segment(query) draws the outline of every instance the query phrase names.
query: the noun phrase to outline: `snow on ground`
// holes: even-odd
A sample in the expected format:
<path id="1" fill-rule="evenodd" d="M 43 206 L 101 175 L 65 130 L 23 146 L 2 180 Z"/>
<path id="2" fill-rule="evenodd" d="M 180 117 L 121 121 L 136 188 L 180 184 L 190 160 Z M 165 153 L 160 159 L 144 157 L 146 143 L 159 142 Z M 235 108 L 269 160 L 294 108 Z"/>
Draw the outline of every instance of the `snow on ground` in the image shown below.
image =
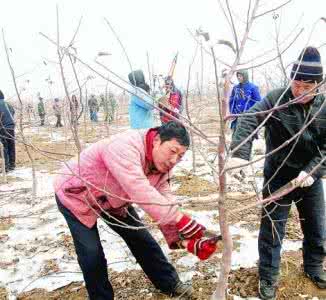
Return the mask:
<path id="1" fill-rule="evenodd" d="M 70 234 L 64 219 L 57 210 L 52 185 L 53 176 L 44 171 L 37 172 L 38 188 L 37 197 L 33 199 L 31 195 L 31 168 L 19 169 L 9 174 L 18 180 L 0 186 L 0 192 L 7 191 L 12 191 L 1 199 L 0 215 L 4 217 L 15 216 L 14 225 L 5 231 L 5 247 L 0 247 L 0 263 L 6 264 L 6 268 L 0 268 L 0 283 L 10 291 L 11 299 L 15 299 L 15 294 L 37 288 L 44 288 L 52 290 L 73 281 L 82 280 L 82 276 L 78 265 L 75 259 L 71 259 L 67 253 L 67 249 L 59 243 L 63 236 Z M 119 237 L 107 229 L 105 224 L 100 220 L 99 225 L 102 241 L 110 267 L 117 271 L 123 271 L 129 268 L 138 268 L 128 250 Z M 41 277 L 40 273 L 47 260 L 53 260 L 59 265 L 59 275 Z M 25 189 L 22 195 L 14 192 L 20 189 Z"/>
<path id="2" fill-rule="evenodd" d="M 63 217 L 57 210 L 52 186 L 53 175 L 49 174 L 46 170 L 37 171 L 38 189 L 36 199 L 31 196 L 32 177 L 30 168 L 21 168 L 9 174 L 13 179 L 7 184 L 0 184 L 0 191 L 5 195 L 1 197 L 0 216 L 5 217 L 13 216 L 13 226 L 0 234 L 0 244 L 4 243 L 0 250 L 0 263 L 6 267 L 0 267 L 0 284 L 6 287 L 10 294 L 10 299 L 15 299 L 18 293 L 36 288 L 44 288 L 50 291 L 74 281 L 82 280 L 82 276 L 74 255 L 70 253 L 62 241 L 65 236 L 69 236 L 69 231 Z M 99 228 L 105 254 L 110 268 L 120 272 L 125 270 L 138 268 L 133 257 L 126 246 L 118 236 L 109 229 L 103 222 L 99 220 Z M 232 235 L 237 236 L 238 245 L 233 252 L 232 269 L 255 266 L 258 258 L 257 245 L 258 231 L 249 231 L 243 228 L 238 223 L 230 227 Z M 187 211 L 197 220 L 208 228 L 214 230 L 218 229 L 217 218 L 217 211 Z M 192 269 L 199 260 L 194 256 L 189 254 L 177 260 L 177 264 L 186 267 L 188 271 L 180 274 L 181 278 L 189 281 L 197 272 Z M 190 171 L 192 167 L 191 152 L 189 151 L 175 171 L 178 176 L 184 174 L 184 170 Z M 205 165 L 203 159 L 198 155 L 198 174 L 211 181 L 213 180 L 210 168 Z M 56 274 L 44 276 L 44 268 L 50 259 L 57 265 Z M 283 250 L 298 250 L 302 243 L 294 241 L 285 241 Z M 162 240 L 162 235 L 157 229 L 152 232 L 158 240 Z M 168 255 L 171 250 L 163 244 L 163 251 Z M 52 135 L 52 139 L 61 140 L 61 136 Z"/>

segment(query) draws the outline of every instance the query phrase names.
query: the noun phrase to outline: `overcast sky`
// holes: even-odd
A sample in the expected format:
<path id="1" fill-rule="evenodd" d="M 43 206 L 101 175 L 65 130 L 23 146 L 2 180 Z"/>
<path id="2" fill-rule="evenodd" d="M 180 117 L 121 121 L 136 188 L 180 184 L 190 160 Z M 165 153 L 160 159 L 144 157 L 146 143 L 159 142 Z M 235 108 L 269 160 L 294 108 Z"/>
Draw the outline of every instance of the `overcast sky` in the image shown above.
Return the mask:
<path id="1" fill-rule="evenodd" d="M 179 52 L 179 59 L 176 67 L 175 80 L 178 85 L 185 86 L 187 79 L 188 66 L 193 56 L 196 45 L 186 29 L 194 30 L 200 26 L 210 33 L 212 42 L 220 39 L 233 40 L 230 28 L 222 13 L 217 0 L 167 0 L 161 1 L 139 0 L 135 1 L 129 0 L 64 0 L 60 1 L 44 0 L 13 0 L 2 3 L 2 15 L 0 23 L 5 32 L 7 43 L 12 50 L 10 54 L 16 74 L 26 74 L 17 79 L 19 88 L 25 88 L 24 96 L 36 98 L 37 92 L 41 92 L 43 97 L 60 96 L 64 95 L 62 84 L 60 78 L 55 47 L 38 33 L 42 32 L 52 38 L 56 39 L 56 3 L 59 7 L 61 43 L 65 46 L 70 41 L 78 24 L 79 18 L 83 16 L 82 23 L 75 42 L 80 57 L 94 66 L 94 59 L 99 51 L 111 52 L 111 56 L 101 57 L 101 61 L 123 77 L 128 78 L 129 66 L 121 48 L 104 20 L 105 17 L 111 22 L 126 48 L 134 69 L 142 68 L 147 76 L 146 52 L 149 52 L 151 66 L 155 73 L 166 75 L 171 61 L 176 52 Z M 308 39 L 313 26 L 320 17 L 326 17 L 326 0 L 294 0 L 278 12 L 281 31 L 281 49 L 288 45 L 301 28 L 305 28 L 303 34 L 285 54 L 284 59 L 286 64 L 296 59 L 303 47 L 307 44 L 318 46 L 326 42 L 326 23 L 320 22 L 315 26 L 310 41 Z M 275 48 L 275 22 L 271 13 L 254 21 L 253 29 L 242 61 L 247 61 L 270 49 Z M 4 48 L 1 40 L 0 72 L 1 78 L 0 88 L 8 98 L 15 94 L 4 52 Z M 240 37 L 245 27 L 248 1 L 230 0 L 238 33 Z M 220 45 L 215 47 L 217 56 L 232 64 L 233 55 L 230 50 Z M 207 84 L 212 77 L 212 62 L 210 56 L 204 55 L 204 80 Z M 96 93 L 104 89 L 105 82 L 97 78 L 88 83 L 88 91 Z M 277 0 L 263 0 L 258 12 L 263 12 L 286 2 Z M 81 82 L 89 75 L 94 75 L 91 71 L 76 65 Z M 200 70 L 200 57 L 198 54 L 193 71 L 192 85 L 195 85 L 197 74 Z M 65 66 L 70 91 L 76 87 L 66 60 Z M 50 77 L 54 83 L 50 90 L 45 79 Z M 325 64 L 326 54 L 325 47 L 320 49 Z M 265 66 L 273 72 L 273 65 Z M 266 57 L 256 60 L 258 62 L 264 61 Z M 272 52 L 267 57 L 272 57 L 276 52 Z"/>

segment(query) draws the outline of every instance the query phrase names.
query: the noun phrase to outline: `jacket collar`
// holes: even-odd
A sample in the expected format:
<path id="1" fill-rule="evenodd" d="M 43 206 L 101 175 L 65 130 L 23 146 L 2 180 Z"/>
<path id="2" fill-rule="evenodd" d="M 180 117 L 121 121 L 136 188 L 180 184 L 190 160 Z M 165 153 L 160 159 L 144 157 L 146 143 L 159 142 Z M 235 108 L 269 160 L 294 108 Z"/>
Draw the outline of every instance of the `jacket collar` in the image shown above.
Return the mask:
<path id="1" fill-rule="evenodd" d="M 154 140 L 158 133 L 158 128 L 152 128 L 148 130 L 145 137 L 145 157 L 147 162 L 148 168 L 149 173 L 157 173 L 158 171 L 155 166 L 153 160 L 153 144 Z"/>

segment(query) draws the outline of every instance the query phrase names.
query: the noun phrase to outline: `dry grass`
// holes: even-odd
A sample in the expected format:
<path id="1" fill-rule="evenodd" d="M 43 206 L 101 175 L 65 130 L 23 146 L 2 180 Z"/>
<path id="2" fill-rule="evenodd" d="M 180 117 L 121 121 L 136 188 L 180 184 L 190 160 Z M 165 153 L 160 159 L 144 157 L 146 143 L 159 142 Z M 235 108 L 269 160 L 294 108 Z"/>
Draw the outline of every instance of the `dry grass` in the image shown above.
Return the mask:
<path id="1" fill-rule="evenodd" d="M 176 191 L 176 195 L 185 196 L 206 196 L 217 192 L 217 189 L 215 184 L 199 177 L 200 176 L 192 175 L 188 175 L 186 176 L 177 176 L 173 177 L 173 182 L 180 185 Z"/>

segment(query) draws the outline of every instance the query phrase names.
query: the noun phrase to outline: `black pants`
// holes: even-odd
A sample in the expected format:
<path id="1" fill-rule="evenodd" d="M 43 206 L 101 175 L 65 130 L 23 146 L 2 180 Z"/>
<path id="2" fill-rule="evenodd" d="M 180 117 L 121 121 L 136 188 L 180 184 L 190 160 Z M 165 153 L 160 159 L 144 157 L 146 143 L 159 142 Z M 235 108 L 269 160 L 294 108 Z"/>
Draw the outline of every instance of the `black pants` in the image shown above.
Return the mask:
<path id="1" fill-rule="evenodd" d="M 40 126 L 44 126 L 45 124 L 45 114 L 39 114 L 41 124 L 40 122 Z"/>
<path id="2" fill-rule="evenodd" d="M 278 279 L 280 260 L 281 243 L 285 234 L 285 228 L 292 201 L 296 201 L 296 206 L 298 210 L 301 224 L 301 228 L 304 236 L 303 243 L 303 252 L 304 270 L 309 273 L 313 274 L 317 274 L 322 271 L 322 264 L 326 254 L 326 235 L 325 204 L 322 180 L 318 179 L 311 187 L 302 188 L 298 188 L 275 203 L 266 206 L 262 213 L 260 230 L 258 242 L 259 252 L 259 272 L 260 278 L 274 282 Z M 265 189 L 263 194 L 266 199 L 270 191 L 271 193 L 287 183 L 292 178 L 281 179 L 276 177 L 269 185 L 268 189 Z"/>
<path id="3" fill-rule="evenodd" d="M 57 121 L 55 127 L 62 127 L 63 126 L 61 122 L 61 115 L 56 115 Z"/>
<path id="4" fill-rule="evenodd" d="M 15 169 L 15 160 L 16 156 L 15 147 L 15 129 L 13 128 L 2 128 L 4 129 L 0 129 L 0 139 L 3 146 L 4 152 L 5 165 L 6 171 Z"/>
<path id="5" fill-rule="evenodd" d="M 96 223 L 91 229 L 82 224 L 69 210 L 62 205 L 56 195 L 58 207 L 60 211 L 64 216 L 71 232 L 73 239 L 79 264 L 83 273 L 87 291 L 91 300 L 110 300 L 114 299 L 114 293 L 111 284 L 108 279 L 107 263 L 100 240 L 98 229 Z M 113 225 L 109 225 L 113 230 L 121 236 L 144 271 L 156 288 L 160 289 L 163 293 L 170 294 L 172 293 L 179 279 L 175 269 L 167 260 L 158 244 L 146 229 L 134 230 L 120 227 Z M 120 220 L 130 225 L 140 227 L 142 224 L 138 222 L 139 218 L 134 208 L 131 205 L 128 209 L 130 215 Z M 112 223 L 117 223 L 111 218 L 103 215 L 104 218 Z"/>

